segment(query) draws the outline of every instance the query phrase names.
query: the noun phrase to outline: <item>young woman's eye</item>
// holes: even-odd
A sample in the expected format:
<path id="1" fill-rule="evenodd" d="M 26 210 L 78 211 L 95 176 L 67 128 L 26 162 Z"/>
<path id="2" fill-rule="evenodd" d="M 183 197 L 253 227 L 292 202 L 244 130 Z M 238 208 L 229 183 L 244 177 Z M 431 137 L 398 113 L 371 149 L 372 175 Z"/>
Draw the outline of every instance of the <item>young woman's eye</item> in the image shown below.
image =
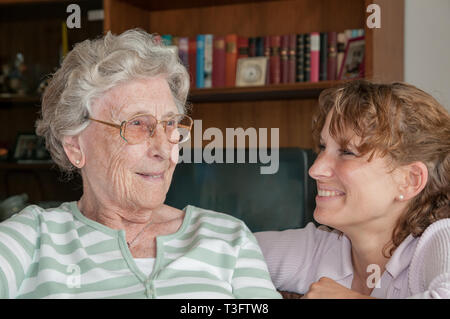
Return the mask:
<path id="1" fill-rule="evenodd" d="M 319 144 L 318 148 L 320 151 L 324 151 L 325 149 L 325 145 L 321 144 Z"/>
<path id="2" fill-rule="evenodd" d="M 355 156 L 355 154 L 349 150 L 345 149 L 341 149 L 340 151 L 342 155 L 350 155 Z"/>

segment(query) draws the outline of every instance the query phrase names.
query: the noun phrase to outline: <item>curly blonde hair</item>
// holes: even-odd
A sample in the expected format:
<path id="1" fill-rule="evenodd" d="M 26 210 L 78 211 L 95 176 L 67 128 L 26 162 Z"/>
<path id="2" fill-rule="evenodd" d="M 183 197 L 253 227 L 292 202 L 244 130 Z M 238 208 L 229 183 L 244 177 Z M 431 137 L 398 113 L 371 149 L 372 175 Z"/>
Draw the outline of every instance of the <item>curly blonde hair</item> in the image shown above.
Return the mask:
<path id="1" fill-rule="evenodd" d="M 393 168 L 419 161 L 425 164 L 428 170 L 428 178 L 425 188 L 411 200 L 408 206 L 397 222 L 392 235 L 392 242 L 385 246 L 385 250 L 390 247 L 389 253 L 391 257 L 394 251 L 410 233 L 415 237 L 420 236 L 430 224 L 440 219 L 450 217 L 450 205 L 449 201 L 450 185 L 450 116 L 446 109 L 427 93 L 409 84 L 399 82 L 388 84 L 379 84 L 370 82 L 366 80 L 356 80 L 323 91 L 319 98 L 319 109 L 313 120 L 313 139 L 317 150 L 321 131 L 328 113 L 333 110 L 330 126 L 330 135 L 344 147 L 349 141 L 344 139 L 344 130 L 351 127 L 356 135 L 362 138 L 357 150 L 362 155 L 369 154 L 369 162 L 375 154 L 383 157 L 387 156 L 391 161 Z"/>

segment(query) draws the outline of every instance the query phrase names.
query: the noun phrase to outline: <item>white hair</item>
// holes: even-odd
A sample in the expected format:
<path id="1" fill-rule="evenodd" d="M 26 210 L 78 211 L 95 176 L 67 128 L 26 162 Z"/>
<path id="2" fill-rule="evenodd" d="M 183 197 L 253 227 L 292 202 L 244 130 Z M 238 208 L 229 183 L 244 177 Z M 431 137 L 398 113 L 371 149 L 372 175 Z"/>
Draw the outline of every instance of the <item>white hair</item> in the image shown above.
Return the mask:
<path id="1" fill-rule="evenodd" d="M 42 102 L 41 118 L 36 121 L 36 133 L 45 138 L 47 147 L 55 163 L 64 171 L 70 173 L 76 169 L 67 158 L 62 143 L 62 137 L 77 135 L 87 127 L 89 123 L 88 117 L 92 114 L 91 105 L 94 100 L 100 97 L 107 91 L 120 84 L 139 79 L 164 75 L 172 93 L 175 102 L 180 113 L 186 113 L 186 101 L 189 89 L 189 76 L 186 70 L 173 50 L 156 41 L 156 37 L 140 29 L 131 29 L 119 35 L 114 35 L 109 32 L 103 37 L 95 40 L 86 40 L 78 44 L 68 53 L 59 69 L 53 75 L 43 95 Z"/>

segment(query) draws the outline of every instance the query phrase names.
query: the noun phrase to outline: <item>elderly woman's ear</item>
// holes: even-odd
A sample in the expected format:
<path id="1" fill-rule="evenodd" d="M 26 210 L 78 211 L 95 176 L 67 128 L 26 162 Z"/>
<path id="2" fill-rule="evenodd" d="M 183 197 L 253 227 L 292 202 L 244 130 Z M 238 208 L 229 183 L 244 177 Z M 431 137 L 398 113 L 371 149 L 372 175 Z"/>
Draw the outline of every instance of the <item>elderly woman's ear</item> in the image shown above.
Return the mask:
<path id="1" fill-rule="evenodd" d="M 82 168 L 84 166 L 85 162 L 85 158 L 80 144 L 80 140 L 78 135 L 76 136 L 65 136 L 63 139 L 63 146 L 66 154 L 69 160 L 74 166 L 78 168 Z"/>
<path id="2" fill-rule="evenodd" d="M 428 177 L 428 170 L 426 165 L 419 161 L 417 161 L 406 165 L 400 168 L 401 174 L 401 181 L 399 184 L 399 193 L 396 198 L 401 201 L 410 199 L 414 197 L 422 191 L 425 187 L 427 183 Z"/>

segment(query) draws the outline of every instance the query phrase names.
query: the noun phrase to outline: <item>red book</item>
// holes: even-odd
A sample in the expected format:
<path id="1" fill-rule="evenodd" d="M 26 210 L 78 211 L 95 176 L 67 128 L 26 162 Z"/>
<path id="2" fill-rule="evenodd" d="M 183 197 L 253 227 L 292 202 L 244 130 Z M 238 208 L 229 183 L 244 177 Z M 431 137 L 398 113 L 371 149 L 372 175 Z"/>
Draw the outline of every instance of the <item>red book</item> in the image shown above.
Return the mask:
<path id="1" fill-rule="evenodd" d="M 225 37 L 221 36 L 215 36 L 213 42 L 214 40 L 213 49 L 213 57 L 212 80 L 212 87 L 221 87 L 225 86 L 225 67 L 226 63 L 225 50 Z"/>
<path id="2" fill-rule="evenodd" d="M 244 58 L 249 57 L 249 41 L 247 37 L 238 36 L 237 42 L 238 58 Z"/>
<path id="3" fill-rule="evenodd" d="M 328 35 L 328 53 L 327 74 L 327 80 L 336 80 L 337 76 L 337 32 L 329 32 Z"/>
<path id="4" fill-rule="evenodd" d="M 188 72 L 189 70 L 191 88 L 195 88 L 196 86 L 196 57 L 197 53 L 196 46 L 197 41 L 196 37 L 189 37 L 188 50 Z"/>
<path id="5" fill-rule="evenodd" d="M 271 36 L 270 38 L 271 42 L 270 51 L 271 52 L 270 57 L 270 84 L 279 84 L 281 79 L 280 76 L 280 53 L 281 37 L 277 35 L 275 36 Z"/>
<path id="6" fill-rule="evenodd" d="M 289 78 L 288 74 L 289 70 L 288 55 L 289 40 L 289 36 L 287 35 L 282 35 L 281 37 L 280 52 L 280 82 L 283 83 L 288 83 L 288 78 Z"/>
<path id="7" fill-rule="evenodd" d="M 230 34 L 225 36 L 226 63 L 225 66 L 225 86 L 235 86 L 236 78 L 237 55 L 238 54 L 237 49 L 237 34 Z"/>
<path id="8" fill-rule="evenodd" d="M 288 65 L 289 63 L 288 70 L 288 83 L 295 83 L 296 81 L 296 59 L 297 39 L 297 35 L 295 34 L 291 34 L 289 35 L 288 56 Z"/>
<path id="9" fill-rule="evenodd" d="M 320 33 L 316 32 L 311 32 L 310 43 L 310 81 L 313 82 L 318 82 L 319 80 L 319 74 L 320 52 Z"/>
<path id="10" fill-rule="evenodd" d="M 270 50 L 271 44 L 271 37 L 269 36 L 265 36 L 263 42 L 263 48 L 264 56 L 267 57 L 267 61 L 266 78 L 266 85 L 270 84 L 270 62 L 271 48 Z"/>

